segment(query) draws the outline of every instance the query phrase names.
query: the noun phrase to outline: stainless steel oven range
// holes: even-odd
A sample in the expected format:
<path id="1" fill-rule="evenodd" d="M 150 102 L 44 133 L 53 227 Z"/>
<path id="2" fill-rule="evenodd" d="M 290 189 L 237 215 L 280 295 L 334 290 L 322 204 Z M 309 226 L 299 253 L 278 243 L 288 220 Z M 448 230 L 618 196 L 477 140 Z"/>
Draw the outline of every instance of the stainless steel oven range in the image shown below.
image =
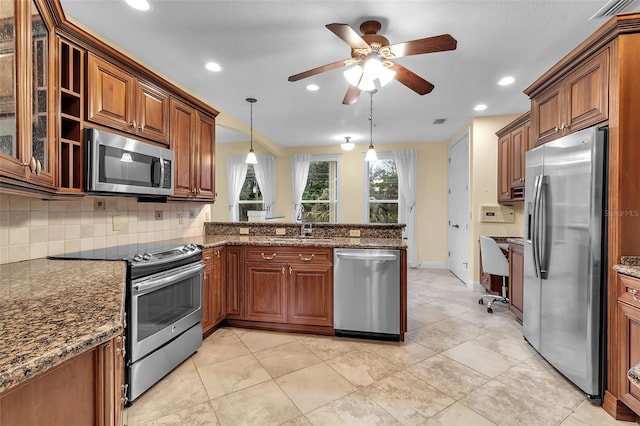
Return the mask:
<path id="1" fill-rule="evenodd" d="M 202 345 L 202 287 L 204 264 L 202 260 L 202 248 L 194 244 L 149 243 L 136 245 L 122 246 L 63 255 L 56 257 L 110 260 L 126 260 L 128 265 L 126 300 L 126 352 L 125 383 L 127 387 L 126 395 L 129 402 L 133 401 L 196 351 Z"/>

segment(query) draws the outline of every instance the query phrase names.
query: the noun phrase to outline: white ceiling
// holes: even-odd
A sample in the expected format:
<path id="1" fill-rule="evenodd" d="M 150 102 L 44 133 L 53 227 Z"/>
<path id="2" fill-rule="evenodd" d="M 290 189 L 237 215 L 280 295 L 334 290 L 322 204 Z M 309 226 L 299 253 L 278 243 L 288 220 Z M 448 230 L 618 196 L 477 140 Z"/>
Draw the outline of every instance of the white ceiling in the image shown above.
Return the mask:
<path id="1" fill-rule="evenodd" d="M 606 21 L 588 19 L 605 4 L 606 0 L 478 0 L 350 1 L 328 0 L 151 0 L 151 10 L 144 12 L 133 10 L 122 0 L 61 0 L 62 6 L 68 18 L 126 51 L 148 66 L 221 111 L 217 121 L 223 128 L 216 134 L 219 142 L 248 141 L 248 137 L 235 131 L 245 132 L 249 129 L 250 107 L 244 98 L 253 97 L 259 99 L 253 108 L 254 141 L 266 140 L 284 147 L 336 145 L 348 134 L 356 144 L 367 144 L 369 139 L 369 94 L 362 93 L 358 102 L 349 106 L 341 105 L 347 86 L 341 70 L 335 70 L 293 83 L 286 81 L 289 75 L 350 57 L 350 47 L 324 27 L 329 23 L 348 23 L 358 32 L 360 23 L 368 19 L 381 20 L 383 34 L 392 44 L 445 33 L 451 34 L 458 42 L 458 50 L 399 58 L 397 62 L 434 84 L 434 91 L 422 97 L 395 81 L 380 90 L 373 98 L 374 143 L 445 141 L 474 116 L 485 116 L 524 112 L 529 109 L 529 101 L 522 91 Z M 513 86 L 501 87 L 495 83 L 506 74 L 517 78 Z M 205 62 L 214 60 L 224 69 L 214 74 L 204 68 Z M 308 92 L 305 87 L 310 82 L 320 86 L 319 92 Z M 479 103 L 488 104 L 486 111 L 476 113 L 472 108 Z M 445 124 L 434 125 L 433 120 L 446 117 Z M 637 0 L 629 10 L 639 10 Z"/>

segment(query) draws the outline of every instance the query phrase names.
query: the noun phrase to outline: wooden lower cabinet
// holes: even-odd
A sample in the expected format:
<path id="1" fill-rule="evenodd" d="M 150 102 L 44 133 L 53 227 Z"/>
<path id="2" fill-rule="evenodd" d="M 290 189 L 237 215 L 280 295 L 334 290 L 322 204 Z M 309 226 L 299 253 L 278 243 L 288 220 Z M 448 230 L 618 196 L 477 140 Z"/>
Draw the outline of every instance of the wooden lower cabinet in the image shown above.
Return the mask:
<path id="1" fill-rule="evenodd" d="M 202 327 L 203 335 L 205 335 L 213 328 L 213 306 L 214 302 L 212 293 L 213 293 L 212 285 L 214 272 L 213 253 L 213 248 L 208 248 L 203 251 L 203 261 L 205 264 L 205 268 L 203 276 L 202 289 Z"/>
<path id="2" fill-rule="evenodd" d="M 217 325 L 224 320 L 226 311 L 225 300 L 226 290 L 224 281 L 225 271 L 226 252 L 225 247 L 216 247 L 203 250 L 203 260 L 205 264 L 203 283 L 203 299 L 202 301 L 203 315 L 202 321 L 203 335 L 207 335 Z"/>
<path id="3" fill-rule="evenodd" d="M 523 291 L 524 269 L 524 248 L 522 245 L 514 244 L 509 244 L 509 305 L 510 309 L 516 316 L 517 320 L 521 323 L 523 318 Z"/>
<path id="4" fill-rule="evenodd" d="M 285 268 L 285 264 L 269 263 L 247 263 L 245 265 L 245 319 L 248 320 L 283 323 L 287 321 L 286 301 L 287 283 Z"/>
<path id="5" fill-rule="evenodd" d="M 61 425 L 67 426 L 76 425 L 80 426 L 89 425 L 107 426 L 122 425 L 122 414 L 125 401 L 124 376 L 124 339 L 121 335 L 91 350 L 85 352 L 42 374 L 31 379 L 0 396 L 0 425 L 46 425 L 50 426 Z"/>
<path id="6" fill-rule="evenodd" d="M 325 326 L 333 326 L 333 265 L 289 265 L 289 283 L 287 289 L 288 294 L 287 313 L 287 323 Z"/>
<path id="7" fill-rule="evenodd" d="M 244 248 L 240 246 L 226 246 L 226 253 L 225 265 L 226 287 L 225 301 L 226 309 L 226 313 L 225 317 L 228 319 L 244 319 Z"/>
<path id="8" fill-rule="evenodd" d="M 617 322 L 619 343 L 617 357 L 619 368 L 619 397 L 622 401 L 626 405 L 637 414 L 640 415 L 640 387 L 631 383 L 627 376 L 628 370 L 640 361 L 640 279 L 618 274 L 617 276 L 619 295 L 617 306 Z"/>

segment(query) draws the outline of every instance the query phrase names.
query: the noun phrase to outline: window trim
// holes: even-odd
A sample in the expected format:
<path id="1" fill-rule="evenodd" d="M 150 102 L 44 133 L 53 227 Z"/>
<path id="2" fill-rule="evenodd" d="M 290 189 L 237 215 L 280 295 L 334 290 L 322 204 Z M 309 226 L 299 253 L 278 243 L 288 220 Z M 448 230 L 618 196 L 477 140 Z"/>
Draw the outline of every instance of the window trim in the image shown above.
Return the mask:
<path id="1" fill-rule="evenodd" d="M 335 190 L 336 196 L 335 201 L 336 217 L 335 222 L 326 222 L 329 223 L 340 223 L 341 216 L 340 201 L 340 185 L 341 163 L 342 154 L 312 154 L 309 162 L 329 162 L 336 161 L 336 169 Z M 308 203 L 321 203 L 318 201 L 308 201 Z M 300 201 L 304 204 L 305 200 Z"/>
<path id="2" fill-rule="evenodd" d="M 265 207 L 264 199 L 258 200 L 241 200 L 239 195 L 237 200 L 237 213 L 238 221 L 240 222 L 244 222 L 241 218 L 241 205 L 246 204 L 261 204 L 262 206 L 263 211 Z M 249 166 L 253 168 L 253 165 L 248 165 L 247 170 L 245 174 L 245 178 L 242 186 L 244 187 L 248 174 L 249 170 Z M 256 184 L 259 189 L 259 185 L 256 179 Z M 255 168 L 254 170 L 254 177 L 255 175 Z"/>
<path id="3" fill-rule="evenodd" d="M 369 181 L 369 161 L 365 160 L 366 153 L 362 154 L 364 165 L 363 170 L 363 217 L 363 223 L 367 224 L 371 223 L 369 214 L 370 210 L 369 199 L 370 192 Z M 378 160 L 392 160 L 396 162 L 392 151 L 386 151 L 384 152 L 377 152 Z M 376 202 L 381 203 L 385 203 L 394 204 L 398 205 L 399 210 L 399 197 L 397 201 L 389 200 L 380 200 Z M 397 163 L 396 166 L 397 169 Z"/>

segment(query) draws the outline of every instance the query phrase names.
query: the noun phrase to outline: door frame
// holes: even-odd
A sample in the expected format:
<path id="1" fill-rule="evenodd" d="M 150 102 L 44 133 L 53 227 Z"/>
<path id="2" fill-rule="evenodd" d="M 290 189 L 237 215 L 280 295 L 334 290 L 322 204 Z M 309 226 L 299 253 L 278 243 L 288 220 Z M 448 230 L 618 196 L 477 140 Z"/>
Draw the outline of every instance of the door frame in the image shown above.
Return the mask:
<path id="1" fill-rule="evenodd" d="M 447 249 L 448 253 L 447 262 L 447 269 L 455 275 L 469 288 L 473 288 L 472 280 L 469 275 L 470 267 L 470 261 L 469 230 L 470 215 L 467 216 L 465 229 L 466 237 L 459 241 L 464 241 L 464 246 L 460 248 L 460 252 L 466 260 L 467 267 L 464 276 L 460 276 L 450 268 L 451 258 L 450 254 L 452 250 L 451 244 L 452 240 L 452 234 L 450 224 L 452 219 L 451 214 L 452 209 L 449 192 L 450 188 L 449 184 L 451 176 L 451 152 L 454 147 L 461 143 L 466 145 L 466 173 L 467 177 L 466 181 L 467 193 L 467 197 L 466 201 L 468 210 L 470 209 L 471 201 L 470 183 L 471 167 L 471 157 L 470 148 L 471 128 L 467 128 L 467 130 L 448 146 L 447 188 Z"/>

